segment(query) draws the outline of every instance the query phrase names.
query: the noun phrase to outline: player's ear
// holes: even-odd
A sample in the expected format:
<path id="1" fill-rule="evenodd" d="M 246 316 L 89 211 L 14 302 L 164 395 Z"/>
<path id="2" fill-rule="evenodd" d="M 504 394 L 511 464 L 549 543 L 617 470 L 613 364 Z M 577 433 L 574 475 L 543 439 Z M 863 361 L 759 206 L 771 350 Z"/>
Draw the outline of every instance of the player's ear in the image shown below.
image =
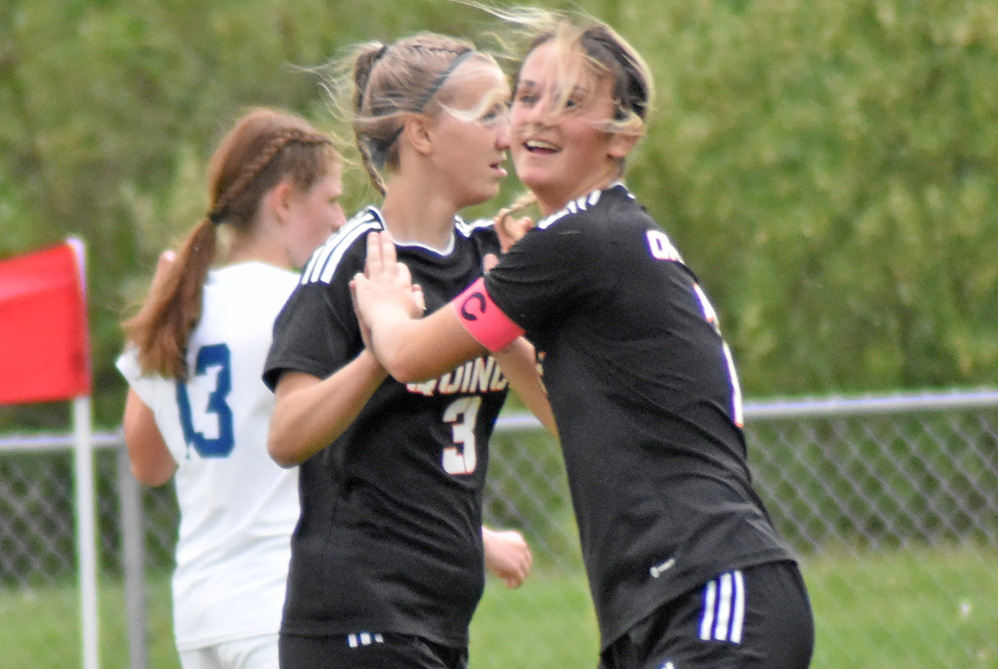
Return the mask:
<path id="1" fill-rule="evenodd" d="M 403 131 L 406 138 L 416 151 L 425 156 L 431 152 L 432 148 L 432 143 L 429 130 L 429 120 L 425 116 L 418 114 L 412 114 L 404 122 Z"/>
<path id="2" fill-rule="evenodd" d="M 640 138 L 640 134 L 632 133 L 615 132 L 611 134 L 608 150 L 608 157 L 618 160 L 626 157 L 634 147 Z"/>
<path id="3" fill-rule="evenodd" d="M 261 204 L 267 209 L 282 223 L 286 222 L 290 215 L 290 209 L 295 191 L 293 186 L 289 180 L 283 179 L 265 195 Z"/>

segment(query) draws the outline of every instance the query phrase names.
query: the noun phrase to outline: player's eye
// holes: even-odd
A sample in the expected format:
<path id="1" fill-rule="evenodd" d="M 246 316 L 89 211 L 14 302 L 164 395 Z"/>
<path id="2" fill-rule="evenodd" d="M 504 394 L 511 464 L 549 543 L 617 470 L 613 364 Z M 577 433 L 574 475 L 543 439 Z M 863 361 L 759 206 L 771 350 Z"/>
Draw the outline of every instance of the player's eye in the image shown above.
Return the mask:
<path id="1" fill-rule="evenodd" d="M 515 102 L 522 105 L 531 105 L 535 104 L 538 100 L 538 95 L 531 92 L 524 91 L 518 93 L 515 99 Z"/>
<path id="2" fill-rule="evenodd" d="M 508 118 L 509 108 L 508 103 L 497 103 L 482 116 L 480 120 L 483 124 L 490 125 L 500 122 Z"/>

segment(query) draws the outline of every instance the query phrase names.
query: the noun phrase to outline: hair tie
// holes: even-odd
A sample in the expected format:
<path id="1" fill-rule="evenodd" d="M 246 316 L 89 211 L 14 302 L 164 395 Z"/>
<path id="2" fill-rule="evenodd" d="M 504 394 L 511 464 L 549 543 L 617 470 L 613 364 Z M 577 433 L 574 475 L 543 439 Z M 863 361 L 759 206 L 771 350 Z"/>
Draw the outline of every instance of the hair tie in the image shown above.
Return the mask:
<path id="1" fill-rule="evenodd" d="M 363 142 L 371 161 L 378 170 L 384 169 L 390 149 L 404 129 L 404 124 L 399 126 L 387 139 L 381 139 L 370 137 L 364 139 Z"/>
<path id="2" fill-rule="evenodd" d="M 224 220 L 224 216 L 218 211 L 212 210 L 207 215 L 208 220 L 213 224 L 217 226 L 221 224 Z"/>

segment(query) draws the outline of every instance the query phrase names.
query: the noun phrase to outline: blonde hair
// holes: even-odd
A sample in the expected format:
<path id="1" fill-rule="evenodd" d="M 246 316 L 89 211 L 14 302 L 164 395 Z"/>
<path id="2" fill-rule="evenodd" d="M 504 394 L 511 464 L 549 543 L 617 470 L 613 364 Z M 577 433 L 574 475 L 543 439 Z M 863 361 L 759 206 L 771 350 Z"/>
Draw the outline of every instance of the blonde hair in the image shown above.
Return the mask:
<path id="1" fill-rule="evenodd" d="M 435 114 L 445 110 L 467 120 L 478 119 L 496 104 L 497 93 L 487 96 L 470 110 L 458 110 L 446 105 L 452 74 L 465 59 L 478 58 L 496 64 L 491 54 L 476 50 L 470 41 L 429 32 L 423 32 L 388 45 L 374 41 L 355 46 L 346 58 L 332 62 L 319 72 L 336 115 L 349 119 L 364 167 L 374 187 L 384 196 L 385 185 L 380 173 L 383 169 L 393 170 L 398 168 L 398 139 L 406 115 L 416 113 Z"/>
<path id="2" fill-rule="evenodd" d="M 259 204 L 265 193 L 287 177 L 299 191 L 306 191 L 341 159 L 330 138 L 299 117 L 270 109 L 257 109 L 243 116 L 222 140 L 208 164 L 210 211 L 189 233 L 165 275 L 155 282 L 137 314 L 122 324 L 127 340 L 138 348 L 138 361 L 143 372 L 183 380 L 187 378 L 186 349 L 189 336 L 202 315 L 202 288 L 216 253 L 218 224 L 228 224 L 238 232 L 248 232 L 255 224 Z"/>
<path id="3" fill-rule="evenodd" d="M 639 135 L 645 134 L 649 114 L 654 104 L 654 83 L 650 68 L 634 47 L 608 25 L 590 16 L 528 7 L 497 8 L 472 2 L 465 2 L 491 14 L 513 28 L 512 33 L 499 36 L 505 51 L 516 54 L 514 58 L 519 64 L 513 76 L 514 97 L 520 80 L 520 71 L 525 60 L 536 48 L 549 43 L 555 43 L 561 84 L 553 113 L 563 111 L 580 80 L 588 76 L 599 78 L 611 76 L 614 85 L 612 95 L 616 107 L 614 117 L 606 124 L 605 131 Z M 571 55 L 582 55 L 586 68 L 573 67 Z"/>

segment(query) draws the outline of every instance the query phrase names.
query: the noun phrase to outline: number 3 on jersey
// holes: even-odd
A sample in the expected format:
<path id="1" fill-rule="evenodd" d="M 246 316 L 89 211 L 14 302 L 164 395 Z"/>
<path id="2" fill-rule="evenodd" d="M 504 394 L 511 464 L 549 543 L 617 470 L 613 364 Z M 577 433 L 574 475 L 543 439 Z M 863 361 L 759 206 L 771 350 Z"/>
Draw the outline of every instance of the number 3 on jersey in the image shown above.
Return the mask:
<path id="1" fill-rule="evenodd" d="M 227 344 L 216 344 L 203 347 L 197 353 L 193 378 L 187 383 L 177 381 L 176 386 L 176 397 L 186 443 L 204 458 L 224 458 L 230 454 L 234 446 L 233 414 L 227 402 L 228 395 L 231 391 L 231 369 L 230 352 Z M 198 389 L 202 393 L 207 389 L 207 402 L 204 409 L 205 418 L 209 415 L 213 415 L 217 421 L 217 437 L 208 437 L 204 431 L 195 429 L 188 385 Z M 201 428 L 206 427 L 205 421 L 201 421 Z M 218 370 L 213 379 L 211 372 Z"/>
<path id="2" fill-rule="evenodd" d="M 470 474 L 474 472 L 477 466 L 477 452 L 475 432 L 478 411 L 481 404 L 481 398 L 477 396 L 471 396 L 458 399 L 451 403 L 444 412 L 443 421 L 451 425 L 453 437 L 454 446 L 444 448 L 442 458 L 443 469 L 448 473 L 454 475 Z"/>

